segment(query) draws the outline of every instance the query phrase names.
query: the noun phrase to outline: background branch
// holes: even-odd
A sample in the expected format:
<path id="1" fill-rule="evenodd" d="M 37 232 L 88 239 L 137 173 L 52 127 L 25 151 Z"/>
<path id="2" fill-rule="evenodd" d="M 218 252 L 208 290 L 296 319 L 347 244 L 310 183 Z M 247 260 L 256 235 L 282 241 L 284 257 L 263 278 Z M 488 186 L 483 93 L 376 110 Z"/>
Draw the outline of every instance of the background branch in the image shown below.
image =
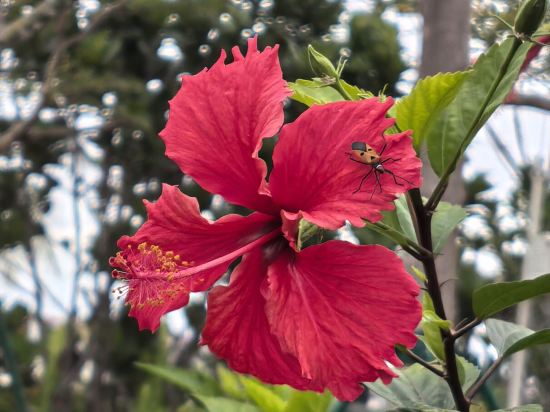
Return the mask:
<path id="1" fill-rule="evenodd" d="M 83 40 L 106 20 L 111 15 L 125 6 L 128 0 L 121 0 L 113 4 L 106 6 L 94 16 L 87 29 L 67 38 L 63 38 L 63 34 L 60 34 L 60 38 L 56 47 L 47 61 L 44 73 L 42 86 L 40 90 L 40 94 L 42 98 L 33 113 L 28 119 L 14 123 L 0 137 L 0 151 L 5 150 L 14 141 L 18 139 L 28 131 L 31 126 L 35 123 L 38 117 L 38 113 L 42 108 L 48 96 L 53 88 L 54 81 L 60 61 L 63 55 L 69 48 L 74 46 Z M 63 13 L 60 32 L 63 32 L 73 8 L 69 8 Z"/>
<path id="2" fill-rule="evenodd" d="M 56 0 L 44 0 L 34 8 L 31 13 L 23 15 L 17 19 L 5 25 L 0 30 L 0 44 L 9 44 L 13 46 L 13 43 L 22 41 L 30 37 L 36 32 L 42 28 L 45 20 L 53 18 L 58 14 L 58 8 L 62 1 Z"/>

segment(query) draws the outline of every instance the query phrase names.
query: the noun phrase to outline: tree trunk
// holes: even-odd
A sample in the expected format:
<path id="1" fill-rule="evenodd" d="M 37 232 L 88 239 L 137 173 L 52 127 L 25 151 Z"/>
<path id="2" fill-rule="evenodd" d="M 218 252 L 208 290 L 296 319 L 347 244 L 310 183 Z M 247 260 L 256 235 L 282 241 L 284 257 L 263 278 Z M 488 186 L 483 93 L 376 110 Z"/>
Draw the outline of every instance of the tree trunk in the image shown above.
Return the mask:
<path id="1" fill-rule="evenodd" d="M 435 74 L 439 72 L 449 72 L 463 70 L 469 63 L 470 11 L 470 0 L 421 0 L 420 7 L 424 20 L 422 53 L 420 69 L 420 76 L 422 77 Z M 442 254 L 437 260 L 438 271 L 441 283 L 446 282 L 442 289 L 444 302 L 449 319 L 455 319 L 457 312 L 455 290 L 455 283 L 452 279 L 456 278 L 458 255 L 457 247 L 452 237 L 449 241 Z M 465 195 L 464 187 L 461 175 L 461 164 L 459 164 L 456 171 L 452 176 L 444 200 L 457 204 L 463 203 Z M 429 195 L 437 184 L 438 178 L 431 169 L 426 155 L 424 153 L 424 174 L 423 195 Z"/>

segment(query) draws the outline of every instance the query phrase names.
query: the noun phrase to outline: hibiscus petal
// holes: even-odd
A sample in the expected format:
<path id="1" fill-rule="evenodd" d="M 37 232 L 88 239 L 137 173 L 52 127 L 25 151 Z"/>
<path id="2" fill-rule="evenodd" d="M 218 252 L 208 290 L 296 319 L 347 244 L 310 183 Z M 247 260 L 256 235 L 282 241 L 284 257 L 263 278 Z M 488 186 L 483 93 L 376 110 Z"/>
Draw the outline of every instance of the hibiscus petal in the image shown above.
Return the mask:
<path id="1" fill-rule="evenodd" d="M 364 226 L 363 218 L 376 221 L 382 218 L 380 211 L 393 209 L 393 201 L 396 195 L 420 184 L 421 163 L 413 148 L 409 132 L 382 137 L 385 130 L 395 121 L 385 116 L 393 101 L 390 97 L 381 103 L 377 97 L 356 102 L 338 102 L 310 108 L 294 122 L 283 127 L 273 155 L 274 168 L 269 179 L 273 199 L 285 210 L 296 213 L 302 210 L 304 219 L 331 230 L 342 226 L 347 219 L 356 226 Z M 351 161 L 348 156 L 352 143 L 356 141 L 367 143 L 380 154 L 386 138 L 387 144 L 381 159 L 392 159 L 383 165 L 396 175 L 397 185 L 389 173 L 380 175 L 382 192 L 377 188 L 372 166 Z M 362 178 L 372 170 L 360 192 L 354 193 L 359 186 Z"/>
<path id="2" fill-rule="evenodd" d="M 277 213 L 272 204 L 265 180 L 267 165 L 257 156 L 263 139 L 277 133 L 283 122 L 283 100 L 291 94 L 283 79 L 278 59 L 278 45 L 258 53 L 257 38 L 249 39 L 246 57 L 242 56 L 237 48 L 233 50 L 234 62 L 226 65 L 223 50 L 219 60 L 208 70 L 204 70 L 196 75 L 184 77 L 182 87 L 170 103 L 170 114 L 166 127 L 160 134 L 166 145 L 166 155 L 177 163 L 181 170 L 192 177 L 207 191 L 219 194 L 229 201 L 261 212 Z"/>
<path id="3" fill-rule="evenodd" d="M 276 338 L 271 334 L 265 313 L 265 300 L 261 293 L 261 285 L 266 280 L 267 268 L 261 249 L 259 248 L 242 257 L 242 261 L 232 274 L 229 286 L 217 286 L 209 293 L 206 325 L 202 332 L 201 344 L 206 344 L 215 355 L 226 360 L 231 368 L 238 372 L 251 374 L 268 383 L 275 384 L 288 384 L 298 389 L 322 390 L 320 386 L 316 386 L 301 376 L 301 369 L 295 357 L 282 351 Z"/>
<path id="4" fill-rule="evenodd" d="M 261 238 L 276 226 L 273 217 L 257 213 L 248 216 L 228 215 L 212 223 L 202 217 L 196 200 L 181 193 L 177 187 L 164 185 L 162 195 L 156 203 L 146 203 L 148 214 L 148 220 L 133 237 L 123 236 L 117 243 L 121 250 L 109 263 L 119 269 L 113 270 L 113 275 L 128 282 L 126 301 L 131 306 L 130 315 L 138 320 L 140 330 L 147 329 L 154 331 L 158 328 L 161 316 L 168 312 L 179 308 L 187 304 L 190 292 L 207 290 L 226 271 L 229 264 L 239 256 L 238 250 Z M 209 263 L 213 263 L 209 267 L 189 275 L 184 273 Z"/>
<path id="5" fill-rule="evenodd" d="M 266 311 L 272 333 L 278 337 L 283 350 L 295 355 L 301 366 L 303 375 L 328 388 L 341 400 L 353 400 L 363 392 L 359 382 L 373 381 L 380 377 L 387 384 L 395 375 L 386 362 L 402 366 L 394 351 L 396 343 L 412 348 L 416 341 L 414 330 L 421 318 L 421 306 L 416 298 L 420 288 L 405 270 L 402 262 L 392 251 L 380 246 L 358 246 L 340 241 L 330 241 L 323 244 L 309 247 L 297 254 L 289 251 L 281 255 L 268 269 L 269 286 L 266 290 Z"/>

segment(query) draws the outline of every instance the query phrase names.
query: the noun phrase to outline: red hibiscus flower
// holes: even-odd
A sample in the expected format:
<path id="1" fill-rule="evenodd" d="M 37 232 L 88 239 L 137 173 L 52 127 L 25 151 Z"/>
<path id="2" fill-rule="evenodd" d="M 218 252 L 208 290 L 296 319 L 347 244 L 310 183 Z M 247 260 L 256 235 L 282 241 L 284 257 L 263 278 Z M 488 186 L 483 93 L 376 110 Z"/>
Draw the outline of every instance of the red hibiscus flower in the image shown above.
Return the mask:
<path id="1" fill-rule="evenodd" d="M 122 249 L 111 261 L 115 277 L 128 282 L 127 303 L 131 306 L 130 315 L 137 319 L 140 329 L 157 330 L 162 315 L 186 305 L 192 292 L 209 290 L 239 256 L 242 260 L 232 273 L 229 286 L 215 286 L 209 293 L 206 325 L 200 341 L 237 371 L 253 375 L 270 384 L 288 384 L 299 389 L 321 391 L 328 388 L 341 400 L 353 400 L 363 391 L 360 382 L 382 379 L 387 384 L 395 375 L 388 365 L 402 366 L 393 349 L 397 343 L 412 348 L 417 340 L 413 332 L 420 319 L 419 288 L 394 252 L 380 246 L 358 246 L 342 241 L 330 241 L 298 250 L 295 239 L 300 218 L 326 229 L 337 229 L 347 221 L 362 227 L 363 219 L 380 220 L 380 210 L 392 209 L 394 196 L 420 184 L 420 162 L 411 146 L 410 132 L 381 136 L 395 122 L 385 116 L 393 101 L 374 98 L 356 102 L 339 102 L 310 108 L 294 122 L 282 127 L 273 156 L 273 170 L 266 182 L 267 166 L 258 156 L 263 140 L 278 133 L 283 121 L 283 101 L 290 93 L 282 77 L 276 47 L 258 51 L 255 38 L 250 40 L 245 58 L 236 47 L 233 51 L 234 62 L 225 65 L 225 52 L 211 69 L 184 78 L 181 89 L 171 102 L 169 122 L 161 133 L 168 157 L 205 189 L 222 196 L 228 201 L 256 211 L 247 216 L 229 215 L 212 222 L 201 217 L 197 200 L 166 184 L 157 203 L 146 203 L 148 220 L 133 237 L 122 237 L 117 244 Z M 346 153 L 356 141 L 365 142 L 379 153 L 387 143 L 383 156 L 393 161 L 384 165 L 405 180 L 397 181 L 389 173 L 371 174 L 356 194 L 357 185 L 373 166 L 351 161 Z"/>

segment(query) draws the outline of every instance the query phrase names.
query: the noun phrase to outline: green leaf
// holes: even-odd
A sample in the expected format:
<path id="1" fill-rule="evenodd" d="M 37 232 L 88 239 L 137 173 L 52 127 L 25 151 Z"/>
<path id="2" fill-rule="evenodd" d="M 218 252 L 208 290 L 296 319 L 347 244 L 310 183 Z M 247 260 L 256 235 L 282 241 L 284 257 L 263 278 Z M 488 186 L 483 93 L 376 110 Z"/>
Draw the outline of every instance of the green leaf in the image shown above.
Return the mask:
<path id="1" fill-rule="evenodd" d="M 49 411 L 51 408 L 51 399 L 55 391 L 60 378 L 60 373 L 59 361 L 67 340 L 67 330 L 62 326 L 51 331 L 48 337 L 46 346 L 47 354 L 47 361 L 43 384 L 41 388 L 39 407 L 38 410 L 43 411 Z"/>
<path id="2" fill-rule="evenodd" d="M 477 380 L 479 376 L 481 371 L 478 367 L 461 356 L 457 356 L 457 365 L 459 377 L 463 390 L 469 389 Z"/>
<path id="3" fill-rule="evenodd" d="M 208 412 L 221 412 L 219 411 L 228 412 L 260 412 L 260 409 L 250 404 L 222 397 L 212 397 L 200 395 L 194 395 L 194 398 L 198 399 L 206 408 Z"/>
<path id="4" fill-rule="evenodd" d="M 526 54 L 530 47 L 529 43 L 524 43 L 516 50 L 518 40 L 514 38 L 509 38 L 500 45 L 493 45 L 486 54 L 479 57 L 473 68 L 461 82 L 455 97 L 436 117 L 425 131 L 425 138 L 427 142 L 429 159 L 432 167 L 438 176 L 449 175 L 454 169 L 458 160 L 477 132 L 488 119 L 493 112 L 504 100 L 510 91 L 517 77 Z M 500 78 L 502 69 L 506 64 L 509 53 L 515 52 L 507 69 L 483 111 L 479 113 L 491 91 L 494 82 Z M 479 121 L 476 120 L 480 114 Z"/>
<path id="5" fill-rule="evenodd" d="M 395 204 L 397 217 L 403 233 L 411 240 L 416 241 L 416 234 L 410 213 L 405 195 L 401 195 L 398 199 L 395 200 Z"/>
<path id="6" fill-rule="evenodd" d="M 420 406 L 422 407 L 416 407 L 414 408 L 410 407 L 402 408 L 398 408 L 390 410 L 390 412 L 458 412 L 457 410 L 453 409 L 447 409 L 432 407 L 425 405 Z M 470 407 L 470 411 L 468 412 L 475 412 L 473 411 L 472 411 L 472 407 Z"/>
<path id="7" fill-rule="evenodd" d="M 511 408 L 494 410 L 491 412 L 543 412 L 543 409 L 541 405 L 535 404 L 527 404 L 529 405 L 524 405 Z"/>
<path id="8" fill-rule="evenodd" d="M 453 73 L 440 73 L 434 76 L 430 76 L 420 80 L 409 95 L 403 98 L 396 103 L 394 112 L 397 124 L 401 130 L 413 130 L 413 141 L 415 148 L 419 148 L 422 144 L 426 135 L 426 131 L 444 108 L 451 102 L 456 95 L 462 82 L 466 76 L 468 72 L 457 72 Z"/>
<path id="9" fill-rule="evenodd" d="M 369 389 L 398 407 L 405 408 L 408 410 L 420 410 L 424 411 L 431 410 L 451 410 L 455 407 L 452 394 L 444 379 L 442 379 L 418 364 L 414 364 L 400 370 L 394 370 L 399 376 L 393 379 L 389 385 L 385 385 L 379 381 L 372 383 L 366 383 Z M 478 368 L 461 357 L 458 357 L 458 366 L 462 376 L 461 383 L 464 391 L 475 382 L 478 377 L 480 372 Z"/>
<path id="10" fill-rule="evenodd" d="M 387 225 L 391 227 L 397 231 L 401 232 L 402 230 L 395 210 L 390 210 L 392 211 L 383 211 L 381 212 L 383 216 L 382 222 Z"/>
<path id="11" fill-rule="evenodd" d="M 247 398 L 244 391 L 239 379 L 239 375 L 231 371 L 219 363 L 216 367 L 216 372 L 220 386 L 223 392 L 227 395 L 235 399 L 246 400 Z"/>
<path id="12" fill-rule="evenodd" d="M 352 99 L 353 100 L 360 100 L 362 99 L 374 97 L 374 94 L 368 91 L 366 91 L 356 86 L 352 85 L 341 79 L 340 80 L 340 84 L 343 89 L 347 92 Z"/>
<path id="13" fill-rule="evenodd" d="M 395 206 L 395 210 L 382 212 L 384 217 L 382 221 L 383 225 L 376 227 L 375 224 L 365 221 L 367 227 L 391 239 L 396 243 L 402 245 L 407 244 L 409 240 L 415 242 L 417 241 L 414 227 L 405 196 L 404 194 L 394 201 Z M 384 229 L 383 224 L 388 227 Z"/>
<path id="14" fill-rule="evenodd" d="M 409 244 L 410 240 L 402 233 L 391 227 L 381 222 L 374 223 L 368 222 L 370 221 L 365 221 L 365 227 L 370 229 L 390 239 L 399 245 L 405 246 Z"/>
<path id="15" fill-rule="evenodd" d="M 489 317 L 498 312 L 522 301 L 548 293 L 550 293 L 550 274 L 546 274 L 529 280 L 510 282 L 503 282 L 488 284 L 474 291 L 473 296 L 473 310 L 478 319 L 484 319 Z"/>
<path id="16" fill-rule="evenodd" d="M 309 107 L 315 104 L 320 105 L 332 102 L 345 100 L 338 91 L 329 85 L 324 84 L 320 81 L 299 79 L 292 83 L 293 82 L 287 83 L 293 92 L 292 99 L 302 103 Z"/>
<path id="17" fill-rule="evenodd" d="M 190 394 L 196 395 L 213 396 L 221 394 L 218 384 L 214 378 L 198 371 L 171 367 L 148 364 L 137 362 L 135 364 L 138 368 L 163 379 L 168 382 L 177 386 Z"/>
<path id="18" fill-rule="evenodd" d="M 467 215 L 466 211 L 461 206 L 455 205 L 445 202 L 440 202 L 432 218 L 432 233 L 433 249 L 434 253 L 439 253 L 444 248 L 447 239 L 453 231 L 454 229 Z"/>
<path id="19" fill-rule="evenodd" d="M 505 357 L 524 349 L 537 345 L 550 343 L 550 329 L 541 330 L 536 332 L 528 328 L 509 322 L 493 319 L 489 319 L 485 322 L 487 329 L 488 337 L 501 357 Z"/>
<path id="20" fill-rule="evenodd" d="M 302 103 L 309 107 L 315 104 L 320 105 L 338 101 L 342 101 L 346 99 L 330 84 L 318 78 L 311 80 L 298 79 L 294 82 L 287 83 L 293 92 L 292 99 Z M 343 80 L 340 80 L 340 85 L 348 94 L 353 100 L 360 100 L 366 98 L 374 97 L 373 94 L 358 87 L 357 86 L 351 85 Z"/>
<path id="21" fill-rule="evenodd" d="M 332 395 L 327 391 L 322 394 L 311 392 L 294 391 L 283 412 L 324 412 L 328 411 L 333 399 Z"/>
<path id="22" fill-rule="evenodd" d="M 426 346 L 435 357 L 441 360 L 445 360 L 444 347 L 440 330 L 450 328 L 450 321 L 441 319 L 435 312 L 432 301 L 428 293 L 424 293 L 422 300 L 423 308 L 421 326 L 424 335 L 422 339 Z"/>
<path id="23" fill-rule="evenodd" d="M 248 397 L 264 412 L 283 412 L 285 405 L 284 400 L 268 387 L 259 382 L 254 379 L 241 375 L 240 374 L 239 378 Z"/>
<path id="24" fill-rule="evenodd" d="M 416 277 L 422 282 L 424 283 L 427 282 L 427 278 L 424 272 L 415 266 L 411 264 L 411 268 Z"/>
<path id="25" fill-rule="evenodd" d="M 151 382 L 145 382 L 140 386 L 136 402 L 135 412 L 165 412 L 166 408 L 163 407 L 162 402 L 162 397 L 159 396 L 158 390 L 155 384 Z"/>

